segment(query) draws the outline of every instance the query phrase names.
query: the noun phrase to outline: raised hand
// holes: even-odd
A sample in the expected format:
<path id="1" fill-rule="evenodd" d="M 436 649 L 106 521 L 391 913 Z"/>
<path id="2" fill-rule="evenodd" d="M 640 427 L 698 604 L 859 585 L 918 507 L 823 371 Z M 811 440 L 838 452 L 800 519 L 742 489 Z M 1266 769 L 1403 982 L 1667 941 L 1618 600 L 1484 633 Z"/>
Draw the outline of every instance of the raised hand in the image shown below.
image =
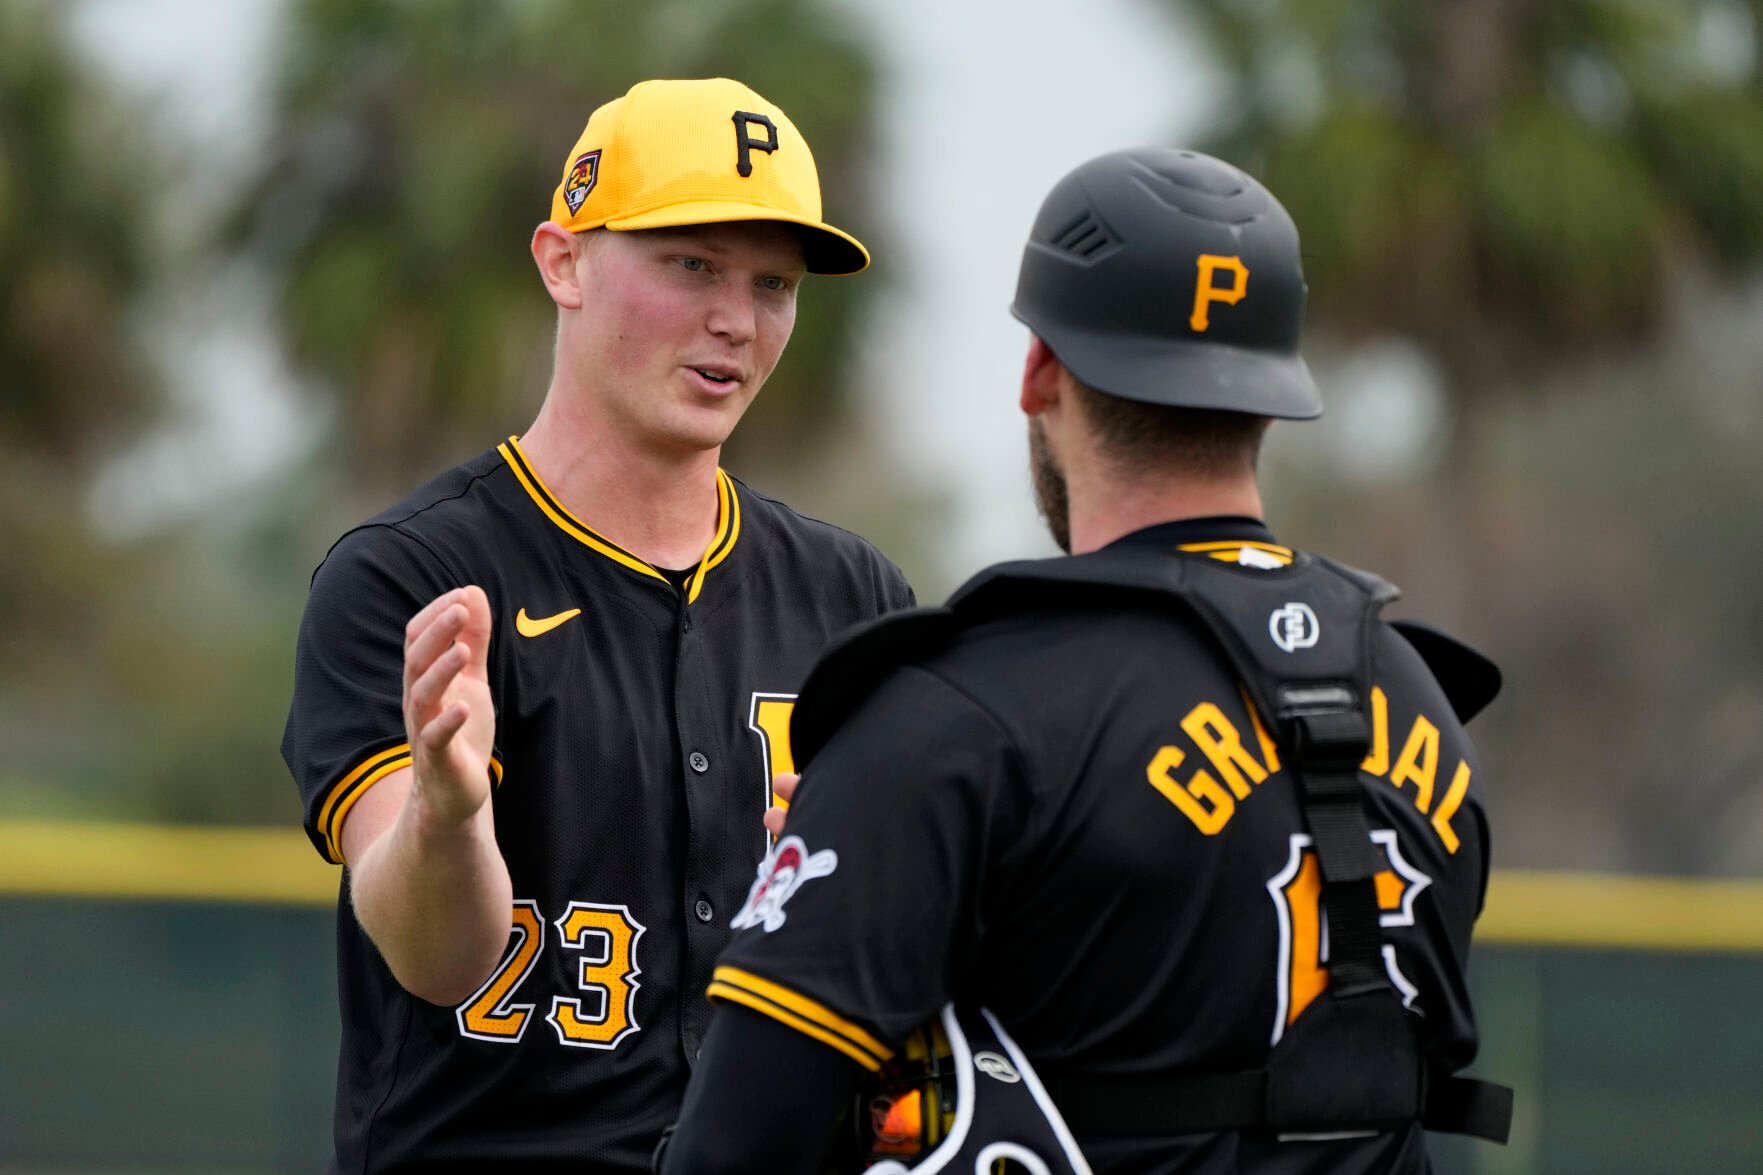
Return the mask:
<path id="1" fill-rule="evenodd" d="M 420 815 L 439 824 L 464 824 L 485 804 L 490 792 L 489 763 L 495 735 L 495 714 L 486 669 L 492 618 L 487 598 L 481 587 L 469 586 L 446 593 L 423 608 L 406 626 L 403 711 L 414 762 L 410 802 L 421 805 Z"/>

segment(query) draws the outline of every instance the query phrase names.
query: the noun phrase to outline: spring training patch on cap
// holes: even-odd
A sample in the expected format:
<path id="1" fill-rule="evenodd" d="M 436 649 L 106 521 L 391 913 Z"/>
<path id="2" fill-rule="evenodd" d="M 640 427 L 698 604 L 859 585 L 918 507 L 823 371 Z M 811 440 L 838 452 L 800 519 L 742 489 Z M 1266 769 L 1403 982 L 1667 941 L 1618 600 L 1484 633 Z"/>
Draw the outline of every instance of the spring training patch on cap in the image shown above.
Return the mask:
<path id="1" fill-rule="evenodd" d="M 581 206 L 597 182 L 601 150 L 596 149 L 580 156 L 574 162 L 564 188 L 564 198 L 572 214 L 579 212 Z"/>

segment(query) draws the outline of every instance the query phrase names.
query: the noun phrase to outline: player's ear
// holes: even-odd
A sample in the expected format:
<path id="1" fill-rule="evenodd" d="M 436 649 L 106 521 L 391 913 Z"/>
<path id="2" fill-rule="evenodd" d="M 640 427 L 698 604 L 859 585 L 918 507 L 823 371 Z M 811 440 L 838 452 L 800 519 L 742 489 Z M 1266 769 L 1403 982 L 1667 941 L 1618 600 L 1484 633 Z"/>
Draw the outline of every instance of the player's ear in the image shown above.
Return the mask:
<path id="1" fill-rule="evenodd" d="M 1029 348 L 1026 356 L 1019 405 L 1022 411 L 1030 417 L 1037 416 L 1060 401 L 1062 388 L 1061 377 L 1063 366 L 1046 343 L 1037 336 L 1031 336 Z"/>
<path id="2" fill-rule="evenodd" d="M 583 303 L 583 293 L 577 263 L 579 245 L 574 235 L 552 221 L 546 221 L 537 226 L 531 240 L 531 252 L 547 291 L 559 307 L 565 309 L 580 309 Z"/>

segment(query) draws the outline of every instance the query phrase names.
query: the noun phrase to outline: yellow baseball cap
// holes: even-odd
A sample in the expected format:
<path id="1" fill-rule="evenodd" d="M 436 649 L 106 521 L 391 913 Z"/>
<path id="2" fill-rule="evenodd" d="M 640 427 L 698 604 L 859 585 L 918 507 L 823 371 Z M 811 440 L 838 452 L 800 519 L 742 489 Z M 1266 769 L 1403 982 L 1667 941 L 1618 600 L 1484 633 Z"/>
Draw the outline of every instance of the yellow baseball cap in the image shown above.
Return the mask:
<path id="1" fill-rule="evenodd" d="M 564 164 L 563 177 L 553 197 L 551 219 L 570 232 L 601 227 L 619 231 L 748 220 L 777 221 L 802 226 L 807 270 L 821 274 L 852 274 L 867 267 L 870 257 L 860 241 L 823 221 L 817 169 L 805 139 L 782 111 L 745 85 L 727 78 L 645 81 L 595 110 Z"/>

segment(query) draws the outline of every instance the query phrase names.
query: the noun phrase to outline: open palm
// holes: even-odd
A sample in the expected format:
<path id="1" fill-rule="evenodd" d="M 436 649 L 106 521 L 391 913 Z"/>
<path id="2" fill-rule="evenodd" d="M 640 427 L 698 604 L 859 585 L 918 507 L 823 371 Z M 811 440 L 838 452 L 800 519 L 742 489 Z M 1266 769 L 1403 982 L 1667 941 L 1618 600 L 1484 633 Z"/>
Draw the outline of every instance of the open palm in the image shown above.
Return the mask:
<path id="1" fill-rule="evenodd" d="M 482 807 L 490 792 L 489 765 L 495 730 L 494 707 L 488 684 L 487 659 L 491 622 L 489 603 L 481 588 L 471 586 L 451 591 L 428 604 L 406 627 L 403 713 L 413 756 L 413 797 L 423 804 L 430 816 L 444 823 L 463 823 Z"/>

